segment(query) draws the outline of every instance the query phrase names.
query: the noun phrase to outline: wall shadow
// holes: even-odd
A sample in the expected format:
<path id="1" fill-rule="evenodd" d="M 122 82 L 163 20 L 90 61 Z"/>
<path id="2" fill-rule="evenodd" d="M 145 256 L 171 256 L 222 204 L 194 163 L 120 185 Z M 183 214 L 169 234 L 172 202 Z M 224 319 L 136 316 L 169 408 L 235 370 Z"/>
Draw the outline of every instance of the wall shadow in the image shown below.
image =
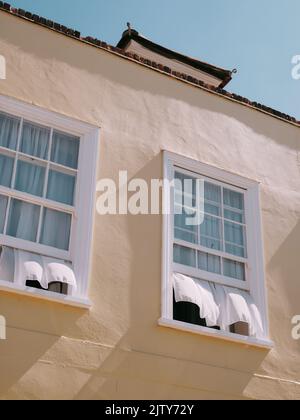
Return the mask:
<path id="1" fill-rule="evenodd" d="M 8 393 L 11 387 L 18 384 L 21 379 L 27 374 L 60 339 L 63 335 L 68 337 L 80 336 L 80 328 L 77 321 L 87 312 L 80 309 L 66 307 L 59 304 L 54 304 L 50 302 L 15 295 L 11 293 L 0 292 L 0 302 L 1 314 L 5 317 L 6 321 L 7 333 L 6 340 L 0 340 L 0 370 L 1 374 L 0 387 L 0 398 Z"/>
<path id="2" fill-rule="evenodd" d="M 164 328 L 159 327 L 157 322 L 161 315 L 161 272 L 162 238 L 162 216 L 141 215 L 137 216 L 125 215 L 130 242 L 130 253 L 135 257 L 130 263 L 131 271 L 130 276 L 128 309 L 130 317 L 128 323 L 129 327 L 117 344 L 109 353 L 99 368 L 95 370 L 75 398 L 82 399 L 115 399 L 172 399 L 181 398 L 220 399 L 245 398 L 244 392 L 268 354 L 267 350 L 256 349 Z M 133 178 L 143 179 L 149 183 L 153 179 L 162 178 L 162 152 L 144 166 Z M 114 262 L 117 264 L 119 256 L 116 249 Z"/>

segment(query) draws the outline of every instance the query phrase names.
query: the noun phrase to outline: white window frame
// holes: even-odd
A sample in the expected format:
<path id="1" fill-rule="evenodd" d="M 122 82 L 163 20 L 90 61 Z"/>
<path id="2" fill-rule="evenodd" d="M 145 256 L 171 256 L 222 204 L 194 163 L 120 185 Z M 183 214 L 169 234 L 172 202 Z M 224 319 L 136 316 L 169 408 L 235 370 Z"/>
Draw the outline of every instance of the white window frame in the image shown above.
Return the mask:
<path id="1" fill-rule="evenodd" d="M 22 102 L 18 100 L 0 95 L 0 111 L 33 123 L 39 124 L 80 138 L 79 156 L 74 203 L 74 207 L 52 201 L 0 186 L 0 194 L 17 198 L 34 203 L 48 205 L 51 201 L 51 208 L 72 213 L 73 217 L 70 236 L 70 249 L 66 251 L 4 235 L 0 235 L 0 245 L 8 246 L 13 248 L 61 259 L 72 262 L 78 286 L 76 293 L 73 289 L 69 296 L 62 296 L 55 293 L 42 290 L 34 290 L 27 287 L 21 288 L 5 279 L 0 279 L 0 290 L 14 291 L 59 301 L 84 307 L 90 307 L 91 303 L 88 298 L 88 282 L 90 271 L 90 259 L 92 240 L 92 231 L 94 218 L 97 166 L 100 137 L 100 128 L 42 108 Z"/>
<path id="2" fill-rule="evenodd" d="M 177 167 L 180 173 L 186 171 L 190 175 L 195 174 L 201 177 L 207 178 L 213 182 L 234 190 L 245 192 L 245 214 L 247 229 L 247 259 L 243 259 L 247 264 L 246 269 L 247 273 L 245 282 L 201 271 L 201 279 L 249 291 L 253 298 L 261 314 L 265 336 L 263 340 L 250 337 L 246 337 L 224 331 L 220 331 L 176 321 L 173 318 L 173 294 L 172 273 L 177 272 L 199 278 L 200 270 L 178 265 L 173 262 L 173 244 L 181 242 L 174 239 L 174 188 L 164 188 L 163 197 L 163 239 L 162 262 L 162 315 L 158 325 L 234 341 L 245 342 L 250 345 L 271 348 L 272 344 L 269 338 L 269 334 L 264 266 L 260 196 L 259 182 L 255 181 L 168 151 L 163 152 L 164 179 L 172 183 Z M 216 254 L 234 260 L 240 259 L 218 251 Z M 212 253 L 209 249 L 199 247 L 200 252 Z"/>

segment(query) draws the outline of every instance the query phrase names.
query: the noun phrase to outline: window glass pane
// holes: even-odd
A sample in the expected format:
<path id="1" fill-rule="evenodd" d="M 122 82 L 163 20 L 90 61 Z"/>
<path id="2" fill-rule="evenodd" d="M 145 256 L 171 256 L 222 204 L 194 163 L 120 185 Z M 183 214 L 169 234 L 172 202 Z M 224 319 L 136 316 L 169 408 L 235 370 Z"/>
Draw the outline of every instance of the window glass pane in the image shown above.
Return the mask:
<path id="1" fill-rule="evenodd" d="M 223 260 L 224 271 L 224 275 L 231 278 L 239 280 L 245 281 L 245 264 L 226 259 Z"/>
<path id="2" fill-rule="evenodd" d="M 244 248 L 236 246 L 226 243 L 225 249 L 227 253 L 237 256 L 241 257 L 246 258 L 246 253 Z"/>
<path id="3" fill-rule="evenodd" d="M 18 134 L 20 124 L 20 120 L 7 115 L 2 113 L 0 113 L 0 146 L 11 149 L 16 150 L 17 146 Z"/>
<path id="4" fill-rule="evenodd" d="M 22 161 L 18 161 L 17 165 L 17 169 L 15 185 L 15 189 L 24 192 L 34 195 L 42 197 L 43 196 L 43 192 L 45 176 L 45 168 L 40 166 L 35 165 Z"/>
<path id="5" fill-rule="evenodd" d="M 192 225 L 193 221 L 193 220 L 196 216 L 196 211 L 195 211 L 191 208 L 180 206 L 176 204 L 175 207 L 175 226 L 180 228 L 187 229 L 193 231 L 197 231 L 197 229 L 195 230 L 196 226 Z"/>
<path id="6" fill-rule="evenodd" d="M 198 244 L 197 233 L 196 234 L 187 230 L 179 229 L 180 228 L 175 228 L 175 238 L 179 240 L 185 241 L 194 244 Z"/>
<path id="7" fill-rule="evenodd" d="M 241 210 L 244 210 L 244 195 L 241 193 L 224 188 L 224 193 L 223 191 L 224 197 L 224 205 Z"/>
<path id="8" fill-rule="evenodd" d="M 177 239 L 188 240 L 188 242 L 197 243 L 198 237 L 198 227 L 191 224 L 191 220 L 194 216 L 195 218 L 195 214 L 192 210 L 186 209 L 181 206 L 175 205 L 175 214 L 174 218 L 175 230 L 175 236 Z M 178 213 L 182 212 L 182 214 Z"/>
<path id="9" fill-rule="evenodd" d="M 42 230 L 41 234 L 40 243 L 49 246 L 64 250 L 68 250 L 69 246 L 71 223 L 71 216 L 72 215 L 52 210 L 45 208 L 43 212 L 43 217 Z"/>
<path id="10" fill-rule="evenodd" d="M 201 234 L 208 237 L 219 239 L 221 239 L 221 220 L 211 216 L 205 215 L 203 223 L 201 225 Z"/>
<path id="11" fill-rule="evenodd" d="M 48 187 L 47 194 L 47 198 L 55 201 L 70 205 L 74 205 L 74 199 L 75 183 L 76 177 L 72 176 L 62 173 L 56 171 L 50 170 L 49 172 Z"/>
<path id="12" fill-rule="evenodd" d="M 176 245 L 174 245 L 174 262 L 183 265 L 194 267 L 196 267 L 196 251 L 193 250 L 188 248 Z"/>
<path id="13" fill-rule="evenodd" d="M 219 206 L 214 205 L 205 202 L 204 205 L 205 213 L 208 214 L 217 216 L 221 216 L 221 210 Z"/>
<path id="14" fill-rule="evenodd" d="M 222 249 L 221 238 L 222 240 L 221 229 L 221 220 L 211 216 L 205 215 L 203 223 L 201 225 L 200 229 L 201 235 L 200 237 L 201 241 L 201 245 L 211 249 L 215 249 L 220 250 Z"/>
<path id="15" fill-rule="evenodd" d="M 28 122 L 24 122 L 23 127 L 21 142 L 20 151 L 23 153 L 40 158 L 46 160 L 48 157 L 48 151 L 50 135 L 50 129 L 33 124 Z"/>
<path id="16" fill-rule="evenodd" d="M 4 196 L 0 195 L 0 234 L 2 234 L 4 229 L 5 219 L 7 206 L 8 198 Z"/>
<path id="17" fill-rule="evenodd" d="M 8 225 L 7 234 L 14 237 L 34 242 L 36 241 L 39 219 L 40 211 L 40 207 L 36 205 L 30 204 L 16 199 L 12 199 L 10 208 Z"/>
<path id="18" fill-rule="evenodd" d="M 196 204 L 196 190 L 197 186 L 196 182 L 196 178 L 183 174 L 175 173 L 175 203 L 183 205 L 187 207 L 195 208 Z"/>
<path id="19" fill-rule="evenodd" d="M 198 252 L 198 268 L 205 271 L 218 274 L 221 274 L 221 261 L 220 257 L 201 252 Z"/>
<path id="20" fill-rule="evenodd" d="M 13 172 L 14 159 L 3 155 L 0 155 L 0 185 L 7 187 L 10 187 L 11 185 L 12 174 Z"/>
<path id="21" fill-rule="evenodd" d="M 244 247 L 244 227 L 241 225 L 225 221 L 224 225 L 225 227 L 225 241 L 235 245 L 240 245 L 238 246 Z"/>
<path id="22" fill-rule="evenodd" d="M 224 209 L 224 218 L 230 220 L 240 223 L 244 223 L 245 222 L 244 218 L 244 214 L 239 212 L 232 211 L 230 210 Z"/>
<path id="23" fill-rule="evenodd" d="M 65 166 L 75 169 L 77 169 L 78 165 L 79 145 L 79 138 L 75 137 L 65 134 L 57 132 L 53 132 L 53 138 L 51 156 L 51 161 L 59 164 Z"/>
<path id="24" fill-rule="evenodd" d="M 221 204 L 221 187 L 219 186 L 205 181 L 204 192 L 205 197 L 205 201 L 210 201 Z"/>
<path id="25" fill-rule="evenodd" d="M 222 251 L 223 247 L 221 241 L 215 240 L 211 238 L 206 238 L 208 237 L 201 236 L 201 245 L 207 248 L 212 249 L 219 251 Z"/>

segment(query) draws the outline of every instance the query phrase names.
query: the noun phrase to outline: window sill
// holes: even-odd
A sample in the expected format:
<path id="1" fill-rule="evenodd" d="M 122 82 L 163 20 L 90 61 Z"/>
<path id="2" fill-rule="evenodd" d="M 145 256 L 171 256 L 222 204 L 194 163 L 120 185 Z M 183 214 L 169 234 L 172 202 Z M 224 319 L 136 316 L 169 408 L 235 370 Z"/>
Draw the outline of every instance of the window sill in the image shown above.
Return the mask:
<path id="1" fill-rule="evenodd" d="M 248 347 L 251 347 L 270 350 L 274 347 L 274 343 L 270 340 L 266 339 L 258 339 L 225 332 L 203 327 L 163 318 L 158 321 L 159 326 L 164 327 L 170 328 L 199 335 L 215 338 L 221 340 L 235 343 L 244 345 Z"/>
<path id="2" fill-rule="evenodd" d="M 92 305 L 91 301 L 88 299 L 71 296 L 61 295 L 57 293 L 36 289 L 25 287 L 16 286 L 15 284 L 3 281 L 0 281 L 0 291 L 2 291 L 30 297 L 35 299 L 39 299 L 53 302 L 68 306 L 84 309 L 90 309 Z"/>

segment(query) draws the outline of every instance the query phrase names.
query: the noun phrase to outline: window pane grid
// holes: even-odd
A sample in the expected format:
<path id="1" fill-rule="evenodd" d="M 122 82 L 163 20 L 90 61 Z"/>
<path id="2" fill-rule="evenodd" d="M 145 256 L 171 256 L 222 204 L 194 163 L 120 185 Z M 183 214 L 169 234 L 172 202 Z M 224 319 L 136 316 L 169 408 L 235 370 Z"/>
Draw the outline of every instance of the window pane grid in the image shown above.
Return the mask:
<path id="1" fill-rule="evenodd" d="M 2 193 L 0 194 L 8 199 L 6 210 L 4 226 L 2 234 L 18 238 L 15 234 L 11 234 L 13 228 L 9 229 L 11 223 L 10 218 L 13 211 L 14 211 L 12 206 L 17 202 L 22 206 L 32 206 L 37 210 L 39 207 L 38 214 L 38 221 L 39 222 L 35 223 L 36 227 L 35 229 L 36 233 L 33 238 L 29 239 L 20 237 L 20 239 L 24 239 L 34 243 L 40 243 L 41 232 L 43 227 L 43 216 L 45 210 L 52 211 L 58 214 L 70 217 L 71 223 L 70 221 L 71 228 L 70 226 L 69 230 L 71 234 L 71 230 L 74 216 L 74 210 L 73 212 L 66 210 L 68 209 L 63 210 L 63 209 L 58 210 L 49 206 L 46 207 L 42 205 L 40 205 L 35 202 L 21 198 L 14 198 L 14 196 L 8 196 Z M 61 249 L 67 250 L 65 247 Z M 16 217 L 15 220 L 19 220 Z M 36 217 L 33 219 L 36 220 Z"/>
<path id="2" fill-rule="evenodd" d="M 10 149 L 6 149 L 2 147 L 0 147 L 0 151 L 1 155 L 11 157 L 15 159 L 15 158 L 17 154 L 19 159 L 24 158 L 22 159 L 30 161 L 42 165 L 40 166 L 45 166 L 49 163 L 50 167 L 54 169 L 60 170 L 65 172 L 66 173 L 70 174 L 75 175 L 78 173 L 78 169 L 69 168 L 69 167 L 56 163 L 26 154 L 21 152 L 17 152 Z"/>
<path id="3" fill-rule="evenodd" d="M 16 118 L 8 116 L 8 118 L 15 119 L 18 124 L 18 132 L 14 126 L 15 140 L 11 141 L 5 137 L 7 130 L 1 134 L 0 155 L 7 168 L 1 177 L 0 188 L 1 196 L 7 199 L 6 208 L 2 206 L 4 212 L 1 223 L 1 235 L 6 235 L 36 243 L 41 243 L 44 219 L 47 211 L 47 236 L 51 235 L 51 226 L 55 224 L 56 218 L 66 231 L 60 232 L 62 240 L 62 245 L 58 244 L 52 239 L 44 238 L 44 241 L 55 242 L 54 247 L 64 250 L 69 250 L 74 212 L 74 204 L 76 189 L 76 182 L 78 171 L 79 139 L 67 134 L 56 132 L 57 143 L 55 153 L 52 146 L 54 133 L 54 129 L 28 122 L 21 118 Z M 28 229 L 25 228 L 26 223 L 22 224 L 22 229 L 18 225 L 19 221 L 17 215 L 21 215 L 24 220 L 29 220 L 33 223 L 28 223 Z M 50 185 L 49 181 L 50 173 L 55 175 L 52 184 L 52 192 L 50 197 L 49 192 Z M 63 187 L 56 188 L 57 180 L 62 180 Z M 12 163 L 8 163 L 10 158 Z M 25 232 L 19 234 L 21 230 Z M 36 139 L 38 144 L 34 143 Z"/>
<path id="4" fill-rule="evenodd" d="M 225 218 L 225 217 L 218 216 L 214 214 L 206 212 L 205 211 L 205 215 L 216 219 L 223 220 L 221 221 L 232 223 L 232 224 L 244 227 L 246 227 L 246 224 L 244 223 L 240 223 L 240 222 Z M 188 208 L 190 211 L 193 210 L 195 211 L 195 209 Z M 178 206 L 178 204 L 175 205 Z"/>
<path id="5" fill-rule="evenodd" d="M 11 186 L 15 185 L 15 181 L 17 168 L 17 164 L 19 153 L 20 152 L 18 152 L 21 140 L 21 136 L 23 127 L 24 120 L 22 117 L 21 122 L 19 128 L 18 138 L 17 142 L 17 146 L 15 156 L 14 166 L 13 171 L 11 183 Z"/>
<path id="6" fill-rule="evenodd" d="M 1 155 L 14 158 L 16 153 L 16 151 L 10 149 L 2 146 L 0 146 L 0 151 Z"/>
<path id="7" fill-rule="evenodd" d="M 42 205 L 40 209 L 39 220 L 37 234 L 36 244 L 37 243 L 39 243 L 41 234 L 42 226 L 43 214 L 44 208 Z"/>
<path id="8" fill-rule="evenodd" d="M 204 216 L 208 216 L 213 218 L 218 219 L 222 221 L 232 223 L 232 224 L 244 227 L 246 227 L 246 223 L 243 223 L 224 217 L 205 211 L 204 213 Z M 193 213 L 196 213 L 197 209 L 195 207 L 191 207 L 184 205 L 181 204 L 177 202 L 174 203 L 176 210 L 177 214 L 184 211 L 185 210 L 187 210 L 192 214 L 188 216 L 191 217 L 193 217 Z M 241 212 L 240 214 L 242 215 L 245 213 Z M 200 210 L 200 214 L 203 214 Z M 223 209 L 226 210 L 226 208 Z"/>
<path id="9" fill-rule="evenodd" d="M 226 218 L 224 214 L 226 210 L 238 214 L 244 218 L 244 210 L 238 209 L 224 204 L 224 194 L 223 196 L 224 187 L 221 187 L 222 197 L 221 202 L 214 201 L 209 199 L 205 198 L 205 200 L 200 200 L 201 205 L 207 206 L 205 208 L 213 207 L 216 209 L 221 210 L 218 214 L 209 211 L 209 210 L 205 209 L 205 214 L 208 215 L 213 216 L 220 219 L 241 225 L 246 226 L 245 222 L 241 222 L 234 220 Z M 185 197 L 192 198 L 195 203 L 196 201 L 196 196 L 188 193 L 187 192 L 183 192 L 175 188 L 175 206 L 178 208 L 185 208 L 191 210 L 196 211 L 195 207 L 187 206 L 189 205 L 184 204 L 183 198 Z"/>
<path id="10" fill-rule="evenodd" d="M 74 176 L 77 176 L 78 172 L 78 169 L 75 169 L 71 168 L 55 163 L 54 163 L 50 161 L 49 164 L 49 168 L 66 174 Z"/>
<path id="11" fill-rule="evenodd" d="M 49 146 L 48 150 L 48 154 L 47 159 L 48 157 L 47 168 L 43 192 L 43 198 L 45 198 L 47 193 L 48 181 L 49 177 L 50 163 L 50 157 L 52 144 L 53 138 L 53 129 L 51 129 L 50 134 Z"/>
<path id="12" fill-rule="evenodd" d="M 198 244 L 198 236 L 197 232 L 192 232 L 194 231 L 190 230 L 175 226 L 175 237 L 178 239 L 182 239 L 180 238 L 181 237 L 177 238 L 177 235 L 181 233 L 184 234 L 189 235 L 194 239 L 192 243 Z M 189 242 L 188 240 L 187 242 Z"/>
<path id="13" fill-rule="evenodd" d="M 48 153 L 49 146 L 50 128 L 36 124 L 34 124 L 28 121 L 23 121 L 23 127 L 21 139 L 21 142 L 18 148 L 18 151 L 32 157 L 41 159 L 46 160 Z"/>
<path id="14" fill-rule="evenodd" d="M 6 208 L 5 221 L 4 223 L 3 234 L 5 234 L 7 230 L 8 219 L 9 211 L 11 203 L 11 197 L 8 197 L 8 200 Z"/>
<path id="15" fill-rule="evenodd" d="M 175 223 L 175 233 L 174 246 L 176 246 L 176 263 L 185 265 L 184 261 L 180 261 L 181 252 L 186 257 L 189 251 L 193 257 L 193 267 L 195 263 L 197 269 L 203 269 L 205 258 L 209 259 L 214 258 L 219 262 L 218 270 L 221 275 L 235 279 L 245 281 L 247 280 L 247 250 L 245 214 L 244 193 L 236 188 L 226 187 L 222 184 L 218 183 L 214 184 L 212 180 L 205 182 L 205 197 L 200 204 L 205 205 L 204 222 L 196 228 L 196 232 Z M 174 202 L 176 208 L 186 208 L 182 204 L 183 197 L 192 195 L 175 189 Z M 185 175 L 176 173 L 176 177 L 182 180 L 182 177 L 191 178 L 187 173 Z M 184 240 L 180 232 L 186 234 Z M 205 270 L 204 271 L 213 272 L 209 268 Z M 189 207 L 189 210 L 196 210 Z M 190 262 L 186 266 L 191 266 Z"/>
<path id="16" fill-rule="evenodd" d="M 205 211 L 204 215 L 211 217 L 221 220 L 223 220 L 225 223 L 226 221 L 231 223 L 234 224 L 241 226 L 246 227 L 246 224 L 224 217 Z M 195 213 L 196 210 L 185 206 L 185 208 L 187 208 L 191 211 L 192 209 Z M 176 204 L 176 208 L 178 205 L 178 207 L 180 206 L 177 202 Z M 243 212 L 240 214 L 243 215 Z M 201 213 L 202 215 L 202 212 Z"/>
<path id="17" fill-rule="evenodd" d="M 0 116 L 0 146 L 4 147 L 11 150 L 16 150 L 17 144 L 18 134 L 20 126 L 20 123 L 21 119 L 5 113 L 1 111 Z"/>
<path id="18" fill-rule="evenodd" d="M 223 222 L 228 222 L 234 224 L 232 225 L 236 225 L 246 227 L 246 223 L 241 223 L 235 220 L 228 219 L 225 217 L 221 218 L 225 221 Z"/>
<path id="19" fill-rule="evenodd" d="M 235 208 L 225 204 L 223 204 L 224 209 L 238 213 L 243 215 L 244 214 L 244 210 Z"/>
<path id="20" fill-rule="evenodd" d="M 248 262 L 247 258 L 238 256 L 233 256 L 233 255 L 223 251 L 218 251 L 220 250 L 206 248 L 205 246 L 200 245 L 193 243 L 188 242 L 181 239 L 174 238 L 174 244 L 180 246 L 182 246 L 186 248 L 189 248 L 194 251 L 199 251 L 201 252 L 211 254 L 209 255 L 219 256 L 223 258 L 228 259 L 246 264 L 248 263 Z"/>
<path id="21" fill-rule="evenodd" d="M 47 152 L 47 156 L 48 160 L 43 159 L 23 153 L 19 151 L 22 137 L 22 132 L 24 124 L 24 120 L 22 119 L 20 120 L 16 151 L 8 149 L 10 157 L 14 157 L 14 161 L 12 175 L 10 185 L 3 185 L 12 190 L 18 190 L 22 192 L 30 193 L 29 191 L 25 191 L 21 189 L 16 187 L 16 180 L 19 162 L 26 162 L 34 167 L 34 166 L 45 167 L 44 181 L 42 194 L 32 194 L 36 196 L 40 196 L 43 198 L 47 198 L 48 183 L 50 171 L 55 171 L 59 174 L 64 174 L 67 176 L 74 177 L 74 188 L 73 195 L 75 195 L 76 178 L 78 173 L 78 169 L 71 168 L 57 163 L 51 162 L 51 152 L 53 137 L 54 130 L 52 128 L 50 132 L 49 144 Z M 58 201 L 59 202 L 73 206 L 73 199 L 72 202 L 65 203 L 59 199 Z M 52 196 L 50 201 L 56 201 Z"/>
<path id="22" fill-rule="evenodd" d="M 225 244 L 227 245 L 231 245 L 236 247 L 239 248 L 245 249 L 245 247 L 241 245 L 239 245 L 235 243 L 229 242 L 231 241 L 226 241 Z"/>
<path id="23" fill-rule="evenodd" d="M 0 194 L 8 197 L 15 198 L 22 201 L 46 207 L 55 210 L 75 215 L 75 207 L 60 202 L 45 198 L 36 196 L 23 192 L 16 190 L 3 187 L 0 184 Z"/>

